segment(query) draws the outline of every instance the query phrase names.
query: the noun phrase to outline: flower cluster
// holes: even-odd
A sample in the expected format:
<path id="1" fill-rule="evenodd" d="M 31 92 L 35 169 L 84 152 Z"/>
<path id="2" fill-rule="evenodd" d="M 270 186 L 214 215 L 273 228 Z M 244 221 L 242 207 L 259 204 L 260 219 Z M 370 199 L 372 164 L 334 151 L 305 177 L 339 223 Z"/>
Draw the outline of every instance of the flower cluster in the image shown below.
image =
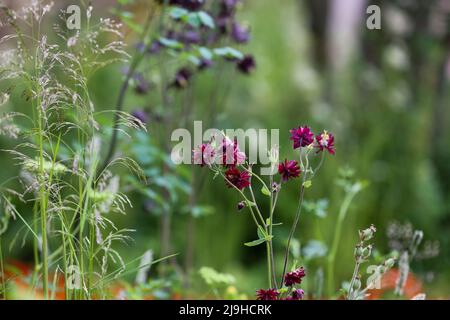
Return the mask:
<path id="1" fill-rule="evenodd" d="M 282 290 L 278 290 L 273 288 L 265 290 L 266 289 L 260 289 L 256 291 L 257 300 L 275 300 L 279 299 L 284 300 L 302 300 L 304 296 L 304 290 L 299 288 L 295 288 L 294 285 L 301 284 L 303 276 L 305 278 L 305 272 L 303 267 L 302 267 L 286 274 L 284 278 L 284 283 L 287 288 L 283 288 Z"/>
<path id="2" fill-rule="evenodd" d="M 260 289 L 256 291 L 257 300 L 277 300 L 277 298 L 279 295 L 279 294 L 278 290 L 271 288 L 271 289 L 264 290 L 266 289 Z"/>
<path id="3" fill-rule="evenodd" d="M 324 131 L 319 135 L 315 135 L 308 126 L 301 126 L 290 130 L 294 150 L 299 149 L 299 160 L 287 160 L 279 162 L 279 147 L 272 148 L 268 153 L 271 166 L 269 183 L 252 171 L 252 165 L 247 162 L 245 153 L 240 150 L 236 139 L 232 140 L 225 136 L 219 140 L 213 139 L 209 143 L 200 145 L 193 150 L 194 158 L 194 163 L 203 167 L 207 165 L 217 176 L 221 175 L 228 187 L 236 189 L 243 198 L 236 206 L 239 211 L 247 207 L 257 228 L 258 239 L 245 243 L 249 247 L 265 244 L 267 248 L 268 289 L 260 289 L 256 291 L 256 299 L 261 300 L 302 300 L 305 293 L 300 287 L 306 271 L 301 267 L 286 273 L 290 249 L 290 242 L 295 232 L 303 203 L 303 196 L 305 189 L 311 186 L 311 181 L 319 170 L 324 160 L 325 150 L 330 154 L 335 154 L 334 137 L 331 133 Z M 284 182 L 301 177 L 300 209 L 297 209 L 289 235 L 286 248 L 281 283 L 276 282 L 276 273 L 273 269 L 274 261 L 272 238 L 273 238 L 273 219 L 278 197 Z M 270 204 L 268 217 L 264 215 L 264 211 L 258 202 L 254 190 L 253 182 L 262 184 L 261 193 L 270 198 Z M 373 232 L 373 228 L 361 232 L 361 237 L 369 238 Z M 318 153 L 322 152 L 320 162 L 315 166 L 312 158 Z M 275 182 L 274 179 L 277 172 L 279 176 L 279 182 Z M 245 192 L 246 187 L 250 192 Z"/>
<path id="4" fill-rule="evenodd" d="M 220 0 L 210 6 L 205 6 L 205 0 L 171 0 L 165 3 L 178 11 L 169 14 L 176 23 L 164 29 L 160 37 L 153 40 L 149 47 L 139 44 L 137 48 L 142 48 L 148 54 L 158 54 L 165 49 L 177 52 L 185 51 L 191 55 L 190 61 L 194 63 L 198 72 L 213 66 L 214 56 L 222 56 L 225 60 L 234 63 L 237 70 L 244 74 L 249 74 L 256 66 L 254 57 L 250 54 L 245 55 L 230 47 L 216 47 L 225 43 L 240 45 L 247 43 L 250 39 L 250 28 L 237 21 L 236 14 L 240 0 Z M 180 89 L 186 88 L 195 72 L 193 68 L 183 66 L 176 72 L 172 87 Z M 137 89 L 136 92 L 143 94 L 142 90 Z M 159 0 L 160 4 L 164 4 L 164 0 Z"/>
<path id="5" fill-rule="evenodd" d="M 193 163 L 202 167 L 206 165 L 210 167 L 217 166 L 221 169 L 225 170 L 223 173 L 223 177 L 227 186 L 231 188 L 235 187 L 241 191 L 250 185 L 250 175 L 247 171 L 238 169 L 238 166 L 245 164 L 246 156 L 244 152 L 240 150 L 236 139 L 232 140 L 226 136 L 221 139 L 219 145 L 216 142 L 214 137 L 211 142 L 202 144 L 196 147 L 193 151 Z"/>
<path id="6" fill-rule="evenodd" d="M 296 149 L 303 147 L 313 146 L 318 149 L 318 153 L 319 152 L 326 150 L 331 154 L 335 154 L 334 140 L 334 136 L 330 133 L 325 130 L 314 138 L 314 134 L 308 126 L 302 126 L 290 130 L 291 137 L 290 138 L 293 142 L 293 148 Z M 314 139 L 316 143 L 314 146 Z"/>
<path id="7" fill-rule="evenodd" d="M 285 280 L 285 285 L 289 287 L 294 285 L 297 284 L 301 284 L 303 276 L 304 278 L 305 276 L 305 272 L 303 267 L 300 268 L 286 274 L 285 277 L 284 282 Z"/>

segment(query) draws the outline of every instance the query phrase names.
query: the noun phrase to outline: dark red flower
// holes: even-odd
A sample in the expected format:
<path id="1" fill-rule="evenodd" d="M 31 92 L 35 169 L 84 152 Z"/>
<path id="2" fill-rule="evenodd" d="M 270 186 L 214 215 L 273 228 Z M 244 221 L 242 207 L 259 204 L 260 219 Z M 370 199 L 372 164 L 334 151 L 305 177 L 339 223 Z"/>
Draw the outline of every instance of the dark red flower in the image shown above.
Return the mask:
<path id="1" fill-rule="evenodd" d="M 240 190 L 244 189 L 250 185 L 250 176 L 248 172 L 246 171 L 241 171 L 235 167 L 231 167 L 225 172 L 226 182 L 227 186 L 230 187 L 230 188 L 234 186 Z"/>
<path id="2" fill-rule="evenodd" d="M 255 70 L 256 65 L 255 61 L 252 55 L 246 55 L 241 60 L 237 61 L 237 65 L 238 70 L 245 74 L 249 74 L 254 68 Z"/>
<path id="3" fill-rule="evenodd" d="M 246 156 L 244 152 L 240 151 L 237 141 L 237 139 L 232 140 L 225 136 L 222 140 L 221 151 L 222 149 L 222 165 L 227 166 L 234 166 L 239 165 L 244 163 L 246 159 Z"/>
<path id="4" fill-rule="evenodd" d="M 285 299 L 287 300 L 302 300 L 304 295 L 304 290 L 300 289 L 296 289 L 294 290 L 293 290 L 290 296 Z"/>
<path id="5" fill-rule="evenodd" d="M 301 147 L 305 147 L 313 143 L 314 139 L 314 135 L 308 126 L 303 126 L 305 127 L 300 127 L 289 130 L 291 135 L 290 140 L 293 140 L 294 142 L 293 148 L 296 149 Z"/>
<path id="6" fill-rule="evenodd" d="M 299 177 L 301 171 L 297 161 L 293 160 L 289 160 L 285 159 L 285 161 L 280 163 L 278 166 L 278 173 L 282 176 L 282 180 L 285 181 L 290 180 L 288 179 Z"/>
<path id="7" fill-rule="evenodd" d="M 322 134 L 316 136 L 317 145 L 316 147 L 320 149 L 317 151 L 323 151 L 325 148 L 330 154 L 335 155 L 334 138 L 333 134 L 329 133 L 325 130 Z"/>
<path id="8" fill-rule="evenodd" d="M 271 289 L 263 290 L 265 289 L 260 289 L 256 291 L 257 300 L 277 300 L 279 293 L 276 289 Z"/>
<path id="9" fill-rule="evenodd" d="M 285 275 L 285 285 L 287 286 L 291 286 L 295 284 L 299 284 L 302 282 L 302 278 L 305 276 L 305 272 L 303 267 L 299 268 L 294 271 L 290 272 Z"/>

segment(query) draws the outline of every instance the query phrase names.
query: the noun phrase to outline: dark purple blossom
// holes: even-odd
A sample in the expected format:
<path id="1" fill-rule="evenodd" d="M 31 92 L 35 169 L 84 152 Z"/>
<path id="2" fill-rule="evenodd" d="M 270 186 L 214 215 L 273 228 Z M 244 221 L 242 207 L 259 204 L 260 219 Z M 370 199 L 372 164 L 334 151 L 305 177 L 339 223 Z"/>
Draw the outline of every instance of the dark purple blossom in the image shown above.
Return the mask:
<path id="1" fill-rule="evenodd" d="M 282 180 L 285 182 L 292 178 L 300 177 L 299 176 L 301 172 L 301 171 L 297 161 L 293 160 L 289 160 L 285 159 L 285 161 L 280 163 L 278 167 L 278 173 L 282 176 Z"/>
<path id="2" fill-rule="evenodd" d="M 237 66 L 238 70 L 245 74 L 249 74 L 256 66 L 255 60 L 254 59 L 252 55 L 247 55 L 242 59 L 237 62 Z"/>
<path id="3" fill-rule="evenodd" d="M 262 289 L 260 289 L 256 291 L 257 300 L 277 300 L 279 293 L 276 289 L 266 289 L 268 290 Z"/>
<path id="4" fill-rule="evenodd" d="M 300 268 L 286 274 L 285 277 L 284 281 L 286 286 L 291 286 L 295 284 L 299 284 L 302 282 L 302 278 L 305 277 L 305 272 L 303 267 Z"/>
<path id="5" fill-rule="evenodd" d="M 296 289 L 294 290 L 293 290 L 290 296 L 285 299 L 287 300 L 302 300 L 304 296 L 304 290 L 300 289 Z"/>
<path id="6" fill-rule="evenodd" d="M 166 3 L 173 6 L 178 6 L 191 11 L 196 11 L 201 9 L 205 2 L 205 0 L 170 0 Z M 166 0 L 159 0 L 160 4 L 164 4 Z"/>
<path id="7" fill-rule="evenodd" d="M 192 72 L 187 68 L 180 68 L 182 69 L 178 70 L 175 76 L 175 78 L 172 85 L 177 88 L 179 89 L 183 89 L 187 87 L 189 84 L 189 80 L 190 80 L 192 76 Z"/>
<path id="8" fill-rule="evenodd" d="M 313 133 L 308 126 L 303 126 L 305 127 L 301 127 L 295 128 L 290 130 L 291 137 L 290 138 L 294 143 L 293 148 L 296 149 L 301 147 L 305 147 L 313 143 L 314 139 L 314 135 Z"/>
<path id="9" fill-rule="evenodd" d="M 202 70 L 210 68 L 213 64 L 212 60 L 208 59 L 203 59 L 205 58 L 201 59 L 199 64 L 198 67 L 199 70 Z"/>

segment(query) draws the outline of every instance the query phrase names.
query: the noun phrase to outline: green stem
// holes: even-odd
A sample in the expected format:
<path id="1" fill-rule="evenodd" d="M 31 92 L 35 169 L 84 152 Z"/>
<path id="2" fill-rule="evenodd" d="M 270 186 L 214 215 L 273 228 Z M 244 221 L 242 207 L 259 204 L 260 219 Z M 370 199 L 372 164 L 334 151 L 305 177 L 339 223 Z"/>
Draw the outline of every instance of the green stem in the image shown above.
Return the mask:
<path id="1" fill-rule="evenodd" d="M 349 206 L 352 200 L 356 193 L 354 192 L 348 192 L 341 205 L 339 212 L 338 219 L 336 225 L 336 229 L 329 256 L 328 255 L 327 272 L 327 292 L 329 298 L 334 294 L 335 287 L 334 286 L 335 282 L 334 278 L 335 260 L 338 248 L 339 242 L 341 238 L 342 228 Z"/>
<path id="2" fill-rule="evenodd" d="M 0 268 L 2 284 L 3 297 L 5 301 L 7 298 L 6 283 L 6 279 L 5 277 L 3 260 L 2 243 L 2 238 L 0 235 Z"/>
<path id="3" fill-rule="evenodd" d="M 297 210 L 293 225 L 292 226 L 289 235 L 284 258 L 283 270 L 280 284 L 282 287 L 286 271 L 289 258 L 290 247 L 291 241 L 295 232 L 301 213 L 303 205 L 304 193 L 305 189 L 303 185 L 302 183 L 299 201 Z"/>

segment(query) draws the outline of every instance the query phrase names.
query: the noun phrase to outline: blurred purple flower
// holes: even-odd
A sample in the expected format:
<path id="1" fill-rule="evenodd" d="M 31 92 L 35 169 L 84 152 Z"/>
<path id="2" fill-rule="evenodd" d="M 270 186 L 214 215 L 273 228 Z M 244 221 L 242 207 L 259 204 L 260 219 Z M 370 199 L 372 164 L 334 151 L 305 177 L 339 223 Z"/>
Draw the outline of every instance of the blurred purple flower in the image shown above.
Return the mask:
<path id="1" fill-rule="evenodd" d="M 255 67 L 256 69 L 256 64 L 253 56 L 251 55 L 247 55 L 242 59 L 237 62 L 237 66 L 238 70 L 245 74 L 249 74 Z"/>
<path id="2" fill-rule="evenodd" d="M 131 115 L 139 120 L 143 123 L 145 124 L 148 123 L 149 119 L 149 116 L 145 110 L 141 109 L 135 109 L 131 114 Z"/>
<path id="3" fill-rule="evenodd" d="M 150 82 L 145 79 L 141 73 L 137 73 L 134 77 L 135 85 L 135 92 L 138 94 L 146 94 L 150 90 L 151 86 Z"/>
<path id="4" fill-rule="evenodd" d="M 246 43 L 248 42 L 250 38 L 250 34 L 249 29 L 248 27 L 244 27 L 238 23 L 236 22 L 235 22 L 232 24 L 231 35 L 234 41 L 236 41 L 238 43 Z"/>
<path id="5" fill-rule="evenodd" d="M 174 6 L 178 6 L 191 11 L 196 11 L 200 9 L 204 5 L 205 1 L 206 0 L 169 0 L 167 4 Z M 164 4 L 166 0 L 159 0 L 160 4 Z"/>
<path id="6" fill-rule="evenodd" d="M 178 70 L 175 76 L 175 78 L 172 84 L 172 86 L 173 86 L 179 89 L 183 89 L 187 87 L 189 85 L 189 81 L 192 76 L 192 73 L 189 69 L 184 67 Z"/>

